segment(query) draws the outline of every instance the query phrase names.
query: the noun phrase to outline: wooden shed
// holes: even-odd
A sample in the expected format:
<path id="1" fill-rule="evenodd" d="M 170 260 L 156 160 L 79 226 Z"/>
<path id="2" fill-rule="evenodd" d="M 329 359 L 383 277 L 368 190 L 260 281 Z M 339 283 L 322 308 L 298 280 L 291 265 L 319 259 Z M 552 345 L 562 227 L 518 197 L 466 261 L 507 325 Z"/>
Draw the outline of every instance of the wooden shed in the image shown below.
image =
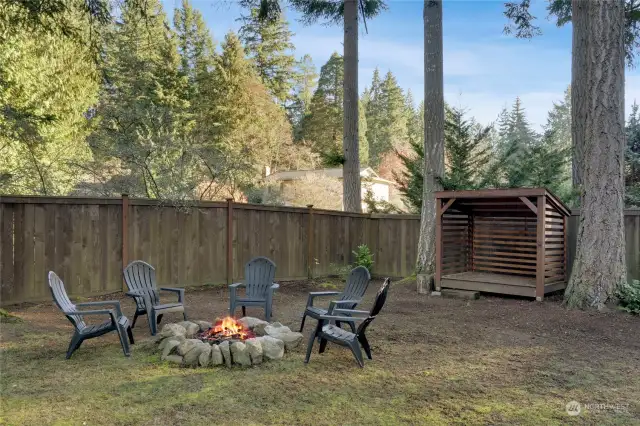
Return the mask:
<path id="1" fill-rule="evenodd" d="M 556 196 L 544 188 L 520 188 L 516 189 L 493 189 L 469 191 L 436 191 L 436 265 L 435 286 L 437 291 L 447 288 L 534 297 L 541 301 L 545 294 L 566 288 L 567 278 L 567 221 L 570 211 Z"/>

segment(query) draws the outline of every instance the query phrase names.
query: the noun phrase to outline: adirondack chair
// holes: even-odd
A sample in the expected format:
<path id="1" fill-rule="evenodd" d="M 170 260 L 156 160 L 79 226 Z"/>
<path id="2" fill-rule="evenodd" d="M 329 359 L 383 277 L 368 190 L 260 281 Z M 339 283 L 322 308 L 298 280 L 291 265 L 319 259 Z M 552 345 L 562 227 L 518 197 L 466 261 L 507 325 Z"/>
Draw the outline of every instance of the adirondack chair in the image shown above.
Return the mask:
<path id="1" fill-rule="evenodd" d="M 360 344 L 364 350 L 368 359 L 372 359 L 370 347 L 365 334 L 366 329 L 375 318 L 381 310 L 386 300 L 388 291 L 390 284 L 390 279 L 386 278 L 383 284 L 379 290 L 372 308 L 369 312 L 360 310 L 346 309 L 339 309 L 337 304 L 333 302 L 330 305 L 328 314 L 319 316 L 317 325 L 313 333 L 310 335 L 307 348 L 305 363 L 309 362 L 310 357 L 314 342 L 318 338 L 320 342 L 319 354 L 324 352 L 328 341 L 350 348 L 359 366 L 364 368 L 364 364 Z M 356 321 L 362 321 L 355 332 L 349 332 L 331 323 L 334 322 L 347 322 L 355 324 Z M 352 316 L 344 316 L 349 313 Z M 367 315 L 365 316 L 355 316 L 357 315 Z"/>
<path id="2" fill-rule="evenodd" d="M 332 291 L 310 292 L 308 298 L 307 304 L 304 311 L 299 331 L 302 332 L 305 322 L 306 317 L 308 316 L 317 320 L 322 315 L 326 315 L 329 311 L 325 308 L 313 306 L 314 299 L 317 297 L 334 296 L 339 296 L 337 301 L 334 302 L 336 306 L 346 309 L 354 309 L 361 300 L 365 293 L 371 279 L 369 271 L 364 266 L 360 266 L 353 269 L 349 275 L 343 292 Z M 356 331 L 353 323 L 349 323 L 354 333 Z M 339 321 L 336 325 L 340 326 Z"/>
<path id="3" fill-rule="evenodd" d="M 187 320 L 186 311 L 184 305 L 184 288 L 179 288 L 161 287 L 159 290 L 176 293 L 178 297 L 177 303 L 169 303 L 161 304 L 158 289 L 156 284 L 155 269 L 147 263 L 139 260 L 130 263 L 123 271 L 125 281 L 129 290 L 126 294 L 134 299 L 136 303 L 136 309 L 132 325 L 134 327 L 138 317 L 147 314 L 151 335 L 157 334 L 157 324 L 159 324 L 164 314 L 174 312 L 182 312 L 184 320 Z"/>
<path id="4" fill-rule="evenodd" d="M 118 333 L 123 351 L 125 356 L 130 356 L 130 350 L 129 343 L 134 344 L 134 340 L 128 319 L 122 313 L 119 301 L 109 301 L 89 302 L 73 304 L 70 300 L 67 294 L 62 281 L 52 270 L 48 275 L 49 286 L 56 305 L 60 308 L 67 318 L 74 326 L 75 330 L 66 354 L 66 358 L 69 359 L 75 350 L 78 349 L 84 340 L 100 336 L 109 332 L 114 331 Z M 110 317 L 109 320 L 97 325 L 87 325 L 84 321 L 83 317 L 92 315 L 105 315 Z M 85 307 L 98 307 L 101 306 L 110 306 L 110 309 L 79 310 L 78 308 Z"/>
<path id="5" fill-rule="evenodd" d="M 270 321 L 272 310 L 272 306 L 273 292 L 279 288 L 279 284 L 273 282 L 275 276 L 276 264 L 266 257 L 256 257 L 250 261 L 245 265 L 244 282 L 240 283 L 235 283 L 230 285 L 230 315 L 234 317 L 237 306 L 241 306 L 243 316 L 246 316 L 246 306 L 257 306 L 264 307 L 266 321 Z M 246 293 L 244 297 L 240 296 L 237 291 L 238 288 L 245 288 Z"/>

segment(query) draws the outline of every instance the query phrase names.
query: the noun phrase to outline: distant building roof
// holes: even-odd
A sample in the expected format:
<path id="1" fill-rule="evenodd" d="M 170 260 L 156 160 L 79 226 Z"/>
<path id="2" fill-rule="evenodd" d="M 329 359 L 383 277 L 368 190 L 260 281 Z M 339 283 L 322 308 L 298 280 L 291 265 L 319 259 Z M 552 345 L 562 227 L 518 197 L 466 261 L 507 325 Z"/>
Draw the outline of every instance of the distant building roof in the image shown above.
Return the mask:
<path id="1" fill-rule="evenodd" d="M 297 170 L 277 172 L 267 176 L 267 179 L 279 181 L 288 181 L 301 179 L 308 176 L 321 176 L 334 177 L 339 179 L 343 179 L 343 168 L 325 168 L 327 169 L 303 170 Z M 370 167 L 364 167 L 360 169 L 360 174 L 361 178 L 365 178 L 378 183 L 385 183 L 393 186 L 394 183 L 388 180 L 382 178 Z"/>

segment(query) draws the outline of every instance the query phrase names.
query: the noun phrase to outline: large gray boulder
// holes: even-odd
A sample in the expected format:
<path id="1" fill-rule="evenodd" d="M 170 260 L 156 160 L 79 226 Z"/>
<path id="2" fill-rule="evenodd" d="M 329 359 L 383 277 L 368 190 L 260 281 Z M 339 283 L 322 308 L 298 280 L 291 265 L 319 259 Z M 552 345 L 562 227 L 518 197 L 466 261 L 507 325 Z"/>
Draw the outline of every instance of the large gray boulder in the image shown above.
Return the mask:
<path id="1" fill-rule="evenodd" d="M 183 356 L 187 354 L 190 351 L 196 346 L 203 343 L 203 342 L 197 339 L 186 339 L 185 341 L 181 342 L 177 349 L 177 351 L 178 355 Z"/>
<path id="2" fill-rule="evenodd" d="M 188 339 L 194 338 L 196 334 L 200 331 L 200 328 L 198 324 L 188 321 L 184 321 L 177 324 L 180 325 L 184 327 L 186 331 L 185 337 Z"/>
<path id="3" fill-rule="evenodd" d="M 256 338 L 255 338 L 245 340 L 245 344 L 249 353 L 252 365 L 256 365 L 262 363 L 263 359 L 263 354 L 262 347 L 260 341 Z"/>
<path id="4" fill-rule="evenodd" d="M 177 339 L 173 338 L 168 338 L 170 339 L 166 339 L 166 343 L 164 342 L 163 341 L 164 346 L 162 350 L 162 354 L 161 359 L 164 360 L 170 355 L 175 352 L 176 352 L 177 348 L 181 343 L 181 341 Z"/>
<path id="5" fill-rule="evenodd" d="M 266 327 L 265 330 L 269 336 L 270 336 L 283 341 L 285 345 L 287 351 L 291 350 L 297 347 L 301 342 L 304 336 L 300 333 L 291 331 L 290 328 L 281 324 L 276 322 Z"/>
<path id="6" fill-rule="evenodd" d="M 239 342 L 234 342 L 230 346 L 233 362 L 240 365 L 245 366 L 251 366 L 251 360 L 250 356 L 249 351 L 245 343 Z"/>
<path id="7" fill-rule="evenodd" d="M 264 326 L 269 325 L 269 323 L 263 320 L 253 317 L 244 317 L 237 320 L 237 321 L 243 325 L 245 327 L 251 330 L 252 330 L 257 326 L 262 324 L 266 325 Z"/>
<path id="8" fill-rule="evenodd" d="M 160 332 L 159 337 L 165 338 L 179 336 L 186 337 L 187 329 L 179 324 L 165 324 Z"/>
<path id="9" fill-rule="evenodd" d="M 213 366 L 222 365 L 224 361 L 223 356 L 221 350 L 218 345 L 212 345 L 211 348 L 211 363 Z"/>
<path id="10" fill-rule="evenodd" d="M 266 334 L 271 335 L 278 333 L 282 333 L 291 332 L 291 330 L 289 327 L 285 326 L 279 322 L 275 322 L 265 327 L 265 330 Z"/>
<path id="11" fill-rule="evenodd" d="M 212 327 L 212 323 L 205 321 L 197 321 L 193 322 L 196 323 L 199 327 L 199 332 L 203 332 L 208 330 L 208 329 Z"/>
<path id="12" fill-rule="evenodd" d="M 183 364 L 189 366 L 198 366 L 199 358 L 203 351 L 210 347 L 207 343 L 199 342 L 201 343 L 196 345 L 184 355 L 183 360 Z"/>
<path id="13" fill-rule="evenodd" d="M 284 348 L 285 346 L 283 341 L 273 337 L 269 336 L 264 336 L 257 338 L 260 342 L 262 349 L 263 357 L 269 360 L 277 360 L 282 358 L 284 354 Z"/>
<path id="14" fill-rule="evenodd" d="M 218 346 L 222 354 L 223 359 L 226 366 L 230 368 L 231 366 L 232 361 L 231 357 L 230 346 L 228 341 L 225 341 L 218 345 Z"/>
<path id="15" fill-rule="evenodd" d="M 183 357 L 178 355 L 170 355 L 165 358 L 165 361 L 176 364 L 181 365 L 182 365 L 183 359 Z"/>
<path id="16" fill-rule="evenodd" d="M 208 344 L 205 343 L 205 347 L 201 353 L 200 354 L 198 360 L 198 365 L 202 367 L 207 367 L 211 365 L 211 357 L 212 347 Z"/>

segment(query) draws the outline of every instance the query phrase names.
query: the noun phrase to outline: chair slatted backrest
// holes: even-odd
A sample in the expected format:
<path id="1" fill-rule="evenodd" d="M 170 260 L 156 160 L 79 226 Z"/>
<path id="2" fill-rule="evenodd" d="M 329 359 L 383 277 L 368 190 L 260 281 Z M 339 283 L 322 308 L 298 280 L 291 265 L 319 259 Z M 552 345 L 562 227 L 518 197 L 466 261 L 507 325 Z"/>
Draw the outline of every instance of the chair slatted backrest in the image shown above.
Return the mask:
<path id="1" fill-rule="evenodd" d="M 147 295 L 153 305 L 159 304 L 159 296 L 156 284 L 155 273 L 155 269 L 150 265 L 143 261 L 137 260 L 130 263 L 123 272 L 125 281 L 129 290 Z M 139 308 L 145 308 L 144 303 L 144 299 L 141 297 L 136 297 L 135 299 Z"/>
<path id="2" fill-rule="evenodd" d="M 48 275 L 49 286 L 54 300 L 57 306 L 64 312 L 76 311 L 76 307 L 70 300 L 67 294 L 62 281 L 53 271 L 50 271 Z M 80 315 L 65 315 L 79 332 L 87 326 Z"/>
<path id="3" fill-rule="evenodd" d="M 339 300 L 357 300 L 362 299 L 367 289 L 369 283 L 371 279 L 370 274 L 367 268 L 363 266 L 359 266 L 350 271 L 344 290 L 342 293 Z"/>
<path id="4" fill-rule="evenodd" d="M 386 301 L 387 297 L 388 290 L 390 285 L 390 278 L 386 278 L 382 286 L 378 291 L 373 305 L 368 317 L 360 324 L 357 330 L 357 335 L 365 331 L 369 324 L 373 321 L 384 305 Z"/>
<path id="5" fill-rule="evenodd" d="M 245 272 L 244 277 L 247 297 L 252 298 L 265 298 L 268 291 L 274 281 L 276 268 L 275 263 L 266 257 L 257 257 L 249 261 L 245 266 Z"/>

